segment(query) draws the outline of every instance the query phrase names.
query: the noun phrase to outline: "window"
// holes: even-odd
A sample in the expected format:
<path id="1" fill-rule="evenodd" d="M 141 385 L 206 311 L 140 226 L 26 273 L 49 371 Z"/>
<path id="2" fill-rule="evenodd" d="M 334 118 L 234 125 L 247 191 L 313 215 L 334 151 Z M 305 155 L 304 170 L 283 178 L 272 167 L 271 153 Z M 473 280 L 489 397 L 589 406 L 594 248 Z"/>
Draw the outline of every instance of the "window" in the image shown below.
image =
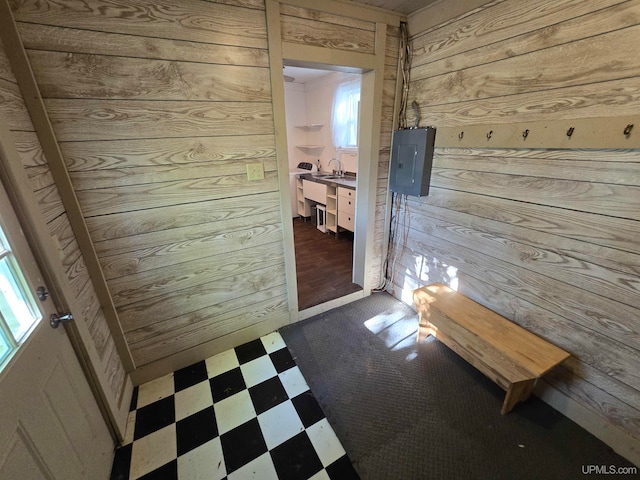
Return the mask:
<path id="1" fill-rule="evenodd" d="M 357 148 L 358 126 L 358 113 L 360 97 L 360 77 L 358 76 L 343 82 L 338 86 L 334 100 L 332 114 L 332 129 L 333 143 L 336 149 Z"/>
<path id="2" fill-rule="evenodd" d="M 30 294 L 27 284 L 19 268 L 15 257 L 0 225 L 0 367 L 4 362 L 19 346 L 24 340 L 31 329 L 41 317 L 40 313 L 36 307 L 34 298 Z"/>

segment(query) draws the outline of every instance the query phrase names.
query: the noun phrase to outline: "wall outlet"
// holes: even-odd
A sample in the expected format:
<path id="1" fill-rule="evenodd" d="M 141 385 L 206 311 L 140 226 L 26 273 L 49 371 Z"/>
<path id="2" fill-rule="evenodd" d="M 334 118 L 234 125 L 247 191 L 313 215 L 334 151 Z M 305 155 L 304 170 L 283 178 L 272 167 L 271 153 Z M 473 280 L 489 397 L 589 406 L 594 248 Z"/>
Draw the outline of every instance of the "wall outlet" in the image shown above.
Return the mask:
<path id="1" fill-rule="evenodd" d="M 253 181 L 264 180 L 265 177 L 264 172 L 264 167 L 263 163 L 256 163 L 252 164 L 246 164 L 247 172 L 247 177 L 249 181 Z"/>

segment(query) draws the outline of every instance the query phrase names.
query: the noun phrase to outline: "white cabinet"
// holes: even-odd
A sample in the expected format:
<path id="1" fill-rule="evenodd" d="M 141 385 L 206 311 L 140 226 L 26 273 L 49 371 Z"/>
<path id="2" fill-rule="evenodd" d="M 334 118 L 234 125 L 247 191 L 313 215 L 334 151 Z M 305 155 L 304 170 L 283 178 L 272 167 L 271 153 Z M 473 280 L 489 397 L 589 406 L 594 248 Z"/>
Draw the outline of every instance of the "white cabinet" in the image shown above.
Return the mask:
<path id="1" fill-rule="evenodd" d="M 303 187 L 303 180 L 298 175 L 296 178 L 296 193 L 297 215 L 304 217 L 311 217 L 311 207 L 309 202 L 305 201 Z"/>
<path id="2" fill-rule="evenodd" d="M 337 222 L 338 226 L 351 231 L 354 231 L 356 190 L 341 187 L 337 187 L 338 201 L 338 217 Z"/>
<path id="3" fill-rule="evenodd" d="M 337 233 L 337 214 L 338 216 L 337 205 L 338 199 L 337 194 L 337 190 L 335 184 L 331 184 L 333 185 L 327 186 L 327 193 L 326 214 L 326 225 L 328 230 Z"/>
<path id="4" fill-rule="evenodd" d="M 309 199 L 321 204 L 326 205 L 327 201 L 327 185 L 316 182 L 311 181 L 304 179 L 303 182 L 303 193 L 305 198 Z"/>

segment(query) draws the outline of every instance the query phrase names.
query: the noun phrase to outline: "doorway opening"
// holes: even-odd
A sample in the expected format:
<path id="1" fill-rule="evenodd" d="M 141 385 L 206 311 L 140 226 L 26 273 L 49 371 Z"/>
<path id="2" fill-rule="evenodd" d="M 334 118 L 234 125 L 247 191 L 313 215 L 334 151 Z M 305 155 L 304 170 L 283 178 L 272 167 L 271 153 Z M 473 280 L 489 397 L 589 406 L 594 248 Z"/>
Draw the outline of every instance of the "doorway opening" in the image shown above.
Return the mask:
<path id="1" fill-rule="evenodd" d="M 285 110 L 290 179 L 290 187 L 296 268 L 298 307 L 300 311 L 362 290 L 362 285 L 355 282 L 354 268 L 356 228 L 355 223 L 358 165 L 358 118 L 361 78 L 361 73 L 338 71 L 334 67 L 311 68 L 284 65 L 284 78 Z"/>

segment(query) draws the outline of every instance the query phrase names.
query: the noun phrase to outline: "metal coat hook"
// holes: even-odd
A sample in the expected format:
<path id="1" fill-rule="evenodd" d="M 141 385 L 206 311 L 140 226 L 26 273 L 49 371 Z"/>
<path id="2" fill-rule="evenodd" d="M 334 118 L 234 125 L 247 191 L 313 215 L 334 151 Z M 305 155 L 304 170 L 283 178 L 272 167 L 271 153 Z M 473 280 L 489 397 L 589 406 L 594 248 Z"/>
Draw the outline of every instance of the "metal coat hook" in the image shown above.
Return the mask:
<path id="1" fill-rule="evenodd" d="M 493 132 L 492 130 L 488 132 L 486 136 L 488 141 L 489 140 L 492 138 Z"/>
<path id="2" fill-rule="evenodd" d="M 573 128 L 575 127 L 570 127 L 567 131 L 566 135 L 567 135 L 570 139 L 573 134 L 575 129 Z"/>
<path id="3" fill-rule="evenodd" d="M 461 140 L 462 140 L 464 135 L 464 131 L 461 131 L 458 136 L 458 139 Z"/>
<path id="4" fill-rule="evenodd" d="M 625 136 L 629 136 L 634 126 L 634 124 L 628 124 L 624 130 L 624 134 Z"/>
<path id="5" fill-rule="evenodd" d="M 522 134 L 524 141 L 528 136 L 530 131 L 528 130 L 530 129 L 526 129 Z"/>

